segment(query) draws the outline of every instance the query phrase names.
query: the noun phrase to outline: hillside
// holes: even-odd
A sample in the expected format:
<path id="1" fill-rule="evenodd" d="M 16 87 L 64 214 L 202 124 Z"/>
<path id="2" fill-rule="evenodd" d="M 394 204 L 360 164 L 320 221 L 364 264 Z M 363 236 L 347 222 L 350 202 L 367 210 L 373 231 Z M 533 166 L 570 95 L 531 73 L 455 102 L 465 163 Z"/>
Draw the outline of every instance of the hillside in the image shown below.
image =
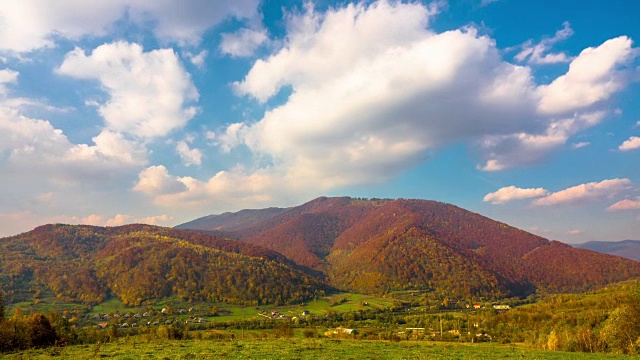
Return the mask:
<path id="1" fill-rule="evenodd" d="M 346 290 L 373 293 L 412 289 L 436 291 L 444 295 L 460 297 L 477 296 L 494 297 L 531 294 L 537 290 L 556 292 L 570 292 L 583 291 L 606 284 L 640 276 L 640 263 L 629 260 L 574 248 L 537 236 L 449 204 L 423 200 L 370 200 L 322 197 L 300 206 L 290 208 L 254 224 L 228 233 L 235 238 L 277 251 L 300 265 L 315 269 L 325 274 L 330 285 Z"/>
<path id="2" fill-rule="evenodd" d="M 580 244 L 574 244 L 573 247 L 591 250 L 594 251 L 605 254 L 614 255 L 630 259 L 636 261 L 640 261 L 640 240 L 625 240 L 623 241 L 612 242 L 600 241 L 593 241 Z"/>
<path id="3" fill-rule="evenodd" d="M 286 208 L 267 208 L 258 210 L 247 209 L 234 213 L 227 212 L 220 215 L 212 215 L 201 218 L 176 226 L 175 229 L 197 229 L 207 231 L 221 231 L 230 232 L 240 230 L 254 225 L 262 221 L 277 215 L 287 210 Z"/>
<path id="4" fill-rule="evenodd" d="M 325 288 L 323 284 L 297 269 L 296 265 L 279 254 L 253 245 L 206 235 L 146 225 L 131 225 L 113 228 L 61 225 L 42 226 L 24 234 L 0 239 L 0 278 L 7 300 L 14 302 L 38 297 L 38 293 L 49 291 L 66 300 L 92 304 L 99 303 L 111 297 L 119 298 L 126 304 L 136 305 L 146 301 L 172 296 L 188 300 L 207 300 L 246 304 L 299 302 L 312 297 L 314 293 Z"/>

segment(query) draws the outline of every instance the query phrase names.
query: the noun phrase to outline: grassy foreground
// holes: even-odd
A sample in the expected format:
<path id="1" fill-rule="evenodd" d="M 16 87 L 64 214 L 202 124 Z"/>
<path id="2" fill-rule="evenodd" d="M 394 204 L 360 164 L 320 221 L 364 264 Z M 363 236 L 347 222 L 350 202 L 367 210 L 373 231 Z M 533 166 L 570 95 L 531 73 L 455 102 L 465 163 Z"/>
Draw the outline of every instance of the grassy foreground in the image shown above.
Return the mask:
<path id="1" fill-rule="evenodd" d="M 133 337 L 116 342 L 96 345 L 79 345 L 62 348 L 52 348 L 26 351 L 18 353 L 4 355 L 6 359 L 126 359 L 274 359 L 282 360 L 287 359 L 499 359 L 628 359 L 629 356 L 577 353 L 540 351 L 508 345 L 501 345 L 493 343 L 469 344 L 442 343 L 423 341 L 417 342 L 411 341 L 399 342 L 325 339 L 257 339 L 217 341 L 213 340 L 164 341 L 156 340 L 145 343 L 142 338 Z"/>

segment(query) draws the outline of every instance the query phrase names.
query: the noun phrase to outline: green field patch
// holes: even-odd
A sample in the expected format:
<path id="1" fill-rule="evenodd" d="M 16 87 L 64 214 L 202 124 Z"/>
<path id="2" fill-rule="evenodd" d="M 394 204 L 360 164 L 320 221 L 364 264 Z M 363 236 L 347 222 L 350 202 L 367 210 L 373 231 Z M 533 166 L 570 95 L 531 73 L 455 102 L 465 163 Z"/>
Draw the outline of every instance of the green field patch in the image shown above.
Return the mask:
<path id="1" fill-rule="evenodd" d="M 148 341 L 141 337 L 133 337 L 110 343 L 92 345 L 70 346 L 65 348 L 33 350 L 5 355 L 5 359 L 49 359 L 53 357 L 57 359 L 83 359 L 87 358 L 128 359 L 276 359 L 436 359 L 611 359 L 629 359 L 628 355 L 619 355 L 557 352 L 534 350 L 511 345 L 502 345 L 493 343 L 469 344 L 444 343 L 425 341 L 407 341 L 397 342 L 379 341 L 319 339 L 245 339 L 221 340 L 199 340 L 177 341 L 162 340 Z"/>

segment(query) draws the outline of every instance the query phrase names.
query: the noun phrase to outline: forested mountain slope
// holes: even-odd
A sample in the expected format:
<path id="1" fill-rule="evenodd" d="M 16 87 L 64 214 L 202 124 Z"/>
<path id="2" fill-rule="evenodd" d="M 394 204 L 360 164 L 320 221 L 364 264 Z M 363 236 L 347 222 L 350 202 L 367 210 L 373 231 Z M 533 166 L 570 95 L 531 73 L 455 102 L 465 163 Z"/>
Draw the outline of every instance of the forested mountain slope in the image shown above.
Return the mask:
<path id="1" fill-rule="evenodd" d="M 246 304 L 299 302 L 313 297 L 315 292 L 326 289 L 322 283 L 299 270 L 296 265 L 278 253 L 246 243 L 190 232 L 145 225 L 131 225 L 109 228 L 89 226 L 57 225 L 42 226 L 24 234 L 0 239 L 0 280 L 8 301 L 31 299 L 41 290 L 53 291 L 57 297 L 92 304 L 99 303 L 110 297 L 117 297 L 127 304 L 137 305 L 145 301 L 174 296 L 188 300 L 212 300 Z"/>
<path id="2" fill-rule="evenodd" d="M 455 296 L 477 295 L 491 297 L 531 294 L 538 289 L 551 292 L 582 291 L 609 283 L 640 276 L 640 263 L 629 260 L 565 246 L 449 204 L 424 200 L 370 200 L 321 197 L 303 205 L 290 208 L 255 224 L 229 233 L 232 237 L 277 251 L 300 265 L 315 269 L 325 274 L 330 285 L 346 290 L 379 293 L 408 289 L 432 290 Z"/>

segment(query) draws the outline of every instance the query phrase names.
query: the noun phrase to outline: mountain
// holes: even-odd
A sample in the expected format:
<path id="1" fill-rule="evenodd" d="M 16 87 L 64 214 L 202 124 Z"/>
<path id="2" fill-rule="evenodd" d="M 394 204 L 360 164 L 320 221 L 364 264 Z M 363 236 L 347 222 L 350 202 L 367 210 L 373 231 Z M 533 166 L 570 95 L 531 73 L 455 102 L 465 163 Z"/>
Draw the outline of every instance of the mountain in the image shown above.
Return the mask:
<path id="1" fill-rule="evenodd" d="M 250 244 L 203 234 L 145 225 L 130 225 L 111 228 L 88 226 L 56 225 L 42 226 L 24 234 L 0 239 L 0 281 L 10 303 L 37 297 L 40 292 L 52 292 L 55 296 L 71 301 L 95 304 L 111 297 L 119 298 L 126 304 L 133 305 L 170 296 L 174 296 L 187 300 L 211 300 L 245 304 L 302 302 L 327 288 L 324 284 L 303 272 L 297 265 L 276 252 Z"/>
<path id="2" fill-rule="evenodd" d="M 614 255 L 637 261 L 640 261 L 640 240 L 625 240 L 623 241 L 614 242 L 596 241 L 592 241 L 581 244 L 574 244 L 573 246 L 577 248 L 587 249 L 590 250 L 605 254 Z"/>
<path id="3" fill-rule="evenodd" d="M 176 226 L 175 229 L 196 229 L 206 231 L 218 231 L 231 232 L 252 226 L 262 221 L 277 215 L 287 210 L 286 208 L 273 208 L 259 209 L 255 210 L 249 209 L 244 210 L 234 213 L 229 212 L 218 215 L 212 215 L 201 218 Z"/>
<path id="4" fill-rule="evenodd" d="M 354 199 L 346 197 L 334 198 L 321 197 L 305 204 L 270 214 L 260 221 L 245 224 L 225 234 L 241 241 L 265 247 L 278 252 L 300 265 L 322 272 L 331 286 L 345 290 L 372 293 L 385 293 L 389 291 L 414 289 L 429 290 L 456 297 L 477 296 L 494 297 L 532 294 L 537 290 L 552 292 L 572 292 L 583 291 L 609 283 L 640 277 L 640 263 L 618 257 L 600 254 L 545 239 L 450 204 L 424 200 Z M 203 219 L 198 219 L 200 227 L 190 226 L 195 230 L 212 229 Z M 207 218 L 214 224 L 222 223 L 220 218 L 214 215 Z"/>

